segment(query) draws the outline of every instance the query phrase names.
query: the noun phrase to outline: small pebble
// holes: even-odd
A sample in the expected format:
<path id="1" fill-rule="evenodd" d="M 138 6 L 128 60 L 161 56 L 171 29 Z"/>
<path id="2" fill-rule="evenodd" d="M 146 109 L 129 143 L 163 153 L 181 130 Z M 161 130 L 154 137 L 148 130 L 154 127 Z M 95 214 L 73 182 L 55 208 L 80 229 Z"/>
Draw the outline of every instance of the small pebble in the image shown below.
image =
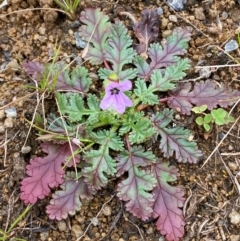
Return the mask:
<path id="1" fill-rule="evenodd" d="M 47 232 L 41 232 L 40 235 L 40 240 L 44 241 L 48 239 L 49 235 L 49 232 L 45 231 Z"/>
<path id="2" fill-rule="evenodd" d="M 98 218 L 94 217 L 90 219 L 92 220 L 91 221 L 94 226 L 96 226 L 100 223 L 99 222 Z"/>
<path id="3" fill-rule="evenodd" d="M 76 47 L 82 49 L 84 49 L 85 48 L 87 43 L 85 42 L 87 41 L 82 40 L 79 34 L 79 32 L 74 32 L 75 39 L 76 43 Z"/>
<path id="4" fill-rule="evenodd" d="M 46 31 L 46 28 L 42 27 L 39 28 L 39 32 L 41 35 L 45 35 Z"/>
<path id="5" fill-rule="evenodd" d="M 71 23 L 71 28 L 76 28 L 80 26 L 80 21 L 77 20 Z"/>
<path id="6" fill-rule="evenodd" d="M 228 147 L 228 150 L 231 151 L 234 149 L 231 143 Z"/>
<path id="7" fill-rule="evenodd" d="M 73 225 L 71 229 L 71 234 L 76 237 L 78 237 L 82 235 L 83 233 L 83 232 L 80 226 L 78 225 Z"/>
<path id="8" fill-rule="evenodd" d="M 233 209 L 231 213 L 229 214 L 230 222 L 235 225 L 238 225 L 240 222 L 240 213 L 236 211 Z"/>
<path id="9" fill-rule="evenodd" d="M 5 116 L 4 110 L 0 110 L 0 120 L 2 120 Z"/>
<path id="10" fill-rule="evenodd" d="M 9 117 L 5 119 L 4 123 L 4 127 L 7 128 L 12 128 L 14 126 L 13 123 L 13 119 Z"/>
<path id="11" fill-rule="evenodd" d="M 169 15 L 169 19 L 172 23 L 173 22 L 177 23 L 178 21 L 176 16 L 174 15 Z"/>
<path id="12" fill-rule="evenodd" d="M 152 227 L 149 227 L 146 232 L 148 233 L 146 234 L 152 234 L 154 231 Z"/>
<path id="13" fill-rule="evenodd" d="M 158 15 L 162 15 L 163 13 L 163 9 L 160 7 L 158 7 L 157 10 Z"/>
<path id="14" fill-rule="evenodd" d="M 203 77 L 204 78 L 209 78 L 211 74 L 211 69 L 208 67 L 203 67 L 205 68 L 201 68 L 199 72 L 199 76 Z"/>
<path id="15" fill-rule="evenodd" d="M 230 241 L 240 241 L 240 235 L 230 235 Z"/>
<path id="16" fill-rule="evenodd" d="M 92 80 L 94 82 L 99 80 L 99 76 L 95 73 L 91 72 L 90 71 L 89 76 Z"/>
<path id="17" fill-rule="evenodd" d="M 186 2 L 186 0 L 168 0 L 167 2 L 174 10 L 179 11 L 183 10 L 184 6 L 184 5 Z"/>
<path id="18" fill-rule="evenodd" d="M 195 8 L 195 15 L 196 19 L 201 20 L 205 20 L 205 18 L 204 9 L 201 7 L 197 8 Z"/>
<path id="19" fill-rule="evenodd" d="M 0 125 L 0 133 L 4 133 L 5 131 L 5 129 L 3 125 Z"/>
<path id="20" fill-rule="evenodd" d="M 25 154 L 30 152 L 32 148 L 29 146 L 23 146 L 21 150 L 22 153 Z"/>
<path id="21" fill-rule="evenodd" d="M 105 207 L 103 209 L 103 214 L 106 216 L 110 216 L 111 214 L 112 209 L 111 208 L 109 205 L 105 205 Z"/>
<path id="22" fill-rule="evenodd" d="M 66 231 L 67 227 L 66 222 L 62 220 L 60 221 L 58 221 L 57 224 L 59 231 Z"/>
<path id="23" fill-rule="evenodd" d="M 166 38 L 172 34 L 172 30 L 166 30 L 162 32 L 162 37 Z"/>
<path id="24" fill-rule="evenodd" d="M 226 52 L 230 52 L 234 50 L 238 49 L 238 47 L 239 47 L 237 42 L 234 40 L 229 40 L 231 41 L 227 42 L 224 48 Z"/>
<path id="25" fill-rule="evenodd" d="M 17 113 L 15 108 L 14 107 L 10 107 L 12 108 L 5 109 L 5 113 L 7 117 L 9 117 L 13 118 L 17 117 Z"/>
<path id="26" fill-rule="evenodd" d="M 238 170 L 238 165 L 236 163 L 232 162 L 228 162 L 228 166 L 230 169 L 230 170 L 234 171 Z"/>
<path id="27" fill-rule="evenodd" d="M 222 19 L 224 20 L 228 18 L 228 13 L 224 11 L 223 13 L 222 11 Z"/>

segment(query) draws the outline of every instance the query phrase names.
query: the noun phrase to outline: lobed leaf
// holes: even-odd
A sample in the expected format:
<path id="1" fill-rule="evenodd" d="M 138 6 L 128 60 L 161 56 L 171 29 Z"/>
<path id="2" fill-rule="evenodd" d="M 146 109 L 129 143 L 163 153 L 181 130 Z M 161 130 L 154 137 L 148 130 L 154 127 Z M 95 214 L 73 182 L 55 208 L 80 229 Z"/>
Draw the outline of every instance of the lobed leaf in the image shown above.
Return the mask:
<path id="1" fill-rule="evenodd" d="M 168 97 L 168 103 L 169 107 L 176 109 L 183 114 L 190 115 L 193 104 L 199 106 L 206 105 L 209 110 L 215 109 L 218 105 L 225 108 L 235 103 L 238 97 L 240 92 L 236 90 L 232 90 L 223 84 L 219 87 L 219 86 L 215 81 L 211 80 L 207 80 L 206 82 L 202 81 L 195 83 L 192 91 L 191 92 L 192 87 L 191 83 L 183 83 L 179 85 L 176 89 L 170 92 L 170 97 Z"/>
<path id="2" fill-rule="evenodd" d="M 109 149 L 107 145 L 103 145 L 101 146 L 100 146 L 99 150 L 92 150 L 86 154 L 85 158 L 88 163 L 90 166 L 86 167 L 82 169 L 82 173 L 85 181 L 92 190 L 99 190 L 103 187 L 107 185 L 108 181 L 108 179 L 107 175 L 114 175 L 116 172 L 116 163 L 109 154 Z"/>
<path id="3" fill-rule="evenodd" d="M 66 160 L 66 159 L 72 155 L 70 147 L 68 143 L 61 145 L 49 143 L 41 143 L 42 150 L 46 153 L 48 153 L 48 155 L 44 157 L 38 157 L 31 160 L 30 165 L 27 165 L 27 173 L 29 177 L 24 178 L 21 183 L 21 193 L 20 198 L 26 203 L 35 203 L 38 199 L 42 199 L 46 197 L 50 192 L 50 188 L 57 187 L 64 182 L 63 178 L 64 170 L 62 169 L 62 165 Z M 74 151 L 78 148 L 72 143 L 73 151 Z M 73 161 L 68 162 L 68 166 L 74 165 Z M 75 157 L 76 162 L 80 161 L 79 157 Z"/>
<path id="4" fill-rule="evenodd" d="M 68 115 L 71 122 L 81 121 L 83 116 L 85 115 L 89 116 L 89 120 L 96 119 L 98 119 L 98 115 L 100 111 L 99 102 L 98 98 L 95 95 L 89 94 L 87 99 L 87 103 L 89 108 L 85 108 L 85 102 L 82 96 L 81 96 L 77 93 L 70 93 L 64 94 L 56 93 L 56 95 L 60 109 L 62 114 L 66 114 Z"/>
<path id="5" fill-rule="evenodd" d="M 88 77 L 88 70 L 85 68 L 81 66 L 76 66 L 71 73 L 70 75 L 69 71 L 70 72 L 69 68 L 64 71 L 63 74 L 64 78 L 59 80 L 57 83 L 56 89 L 59 91 L 63 90 L 67 90 L 68 92 L 73 91 L 84 93 L 87 93 L 92 82 L 91 78 Z"/>
<path id="6" fill-rule="evenodd" d="M 112 66 L 113 70 L 122 81 L 127 79 L 122 79 L 118 76 L 121 76 L 121 72 L 123 71 L 123 66 L 129 63 L 132 63 L 133 60 L 136 55 L 136 53 L 131 46 L 132 46 L 132 40 L 128 34 L 127 28 L 122 24 L 124 23 L 120 22 L 120 21 L 113 25 L 112 32 L 107 42 L 109 44 L 108 45 L 105 50 L 105 56 L 106 60 L 112 63 Z M 136 74 L 135 76 L 132 78 L 135 78 Z M 128 73 L 127 76 L 129 75 Z"/>
<path id="7" fill-rule="evenodd" d="M 82 205 L 81 200 L 82 199 L 92 199 L 95 192 L 89 189 L 87 185 L 84 181 L 83 177 L 79 176 L 77 178 L 75 172 L 68 172 L 65 177 L 65 181 L 64 182 L 61 186 L 61 190 L 56 191 L 52 196 L 50 203 L 46 208 L 46 213 L 48 213 L 50 219 L 62 220 L 67 218 L 69 214 L 73 215 L 78 211 L 79 211 Z"/>
<path id="8" fill-rule="evenodd" d="M 157 95 L 153 94 L 155 92 L 155 88 L 151 85 L 147 87 L 147 82 L 142 79 L 138 79 L 135 83 L 135 87 L 134 92 L 135 94 L 143 104 L 148 104 L 152 105 L 160 103 Z"/>
<path id="9" fill-rule="evenodd" d="M 175 155 L 178 162 L 185 162 L 196 163 L 201 156 L 202 156 L 202 152 L 199 150 L 197 150 L 196 142 L 192 142 L 188 140 L 190 133 L 187 129 L 183 129 L 182 127 L 178 126 L 174 128 L 170 129 L 165 127 L 163 127 L 162 116 L 159 112 L 154 115 L 151 118 L 152 123 L 155 128 L 157 134 L 155 135 L 161 137 L 159 148 L 161 149 L 164 154 L 165 157 L 172 157 L 175 151 Z"/>
<path id="10" fill-rule="evenodd" d="M 143 113 L 139 112 L 135 112 L 137 113 L 129 114 L 126 119 L 121 126 L 119 130 L 119 134 L 122 135 L 128 132 L 129 132 L 129 142 L 132 144 L 136 143 L 140 143 L 151 137 L 154 133 L 155 131 L 153 127 L 152 126 L 151 122 L 148 118 L 144 117 Z"/>
<path id="11" fill-rule="evenodd" d="M 167 183 L 176 181 L 178 175 L 178 169 L 173 166 L 169 166 L 169 163 L 161 163 L 157 162 L 156 164 L 153 164 L 153 169 L 154 175 L 157 180 L 157 183 L 152 192 L 154 200 L 153 211 L 153 218 L 158 218 L 156 224 L 157 229 L 161 232 L 162 235 L 165 235 L 168 241 L 179 241 L 184 235 L 184 229 L 185 221 L 184 223 L 183 211 L 179 208 L 182 208 L 185 200 L 184 197 L 184 191 L 181 187 L 171 186 Z"/>
<path id="12" fill-rule="evenodd" d="M 121 154 L 117 156 L 117 176 L 122 175 L 126 170 L 128 173 L 128 177 L 124 180 L 119 183 L 117 189 L 117 196 L 122 200 L 127 201 L 126 208 L 127 210 L 137 217 L 143 220 L 147 220 L 151 216 L 152 212 L 153 201 L 153 197 L 150 193 L 156 183 L 154 176 L 146 170 L 141 170 L 140 167 L 145 167 L 151 163 L 155 161 L 155 156 L 150 152 L 145 152 L 142 147 L 134 147 L 127 151 L 121 152 Z"/>
<path id="13" fill-rule="evenodd" d="M 173 35 L 167 38 L 167 44 L 162 47 L 157 43 L 151 44 L 149 49 L 148 50 L 148 55 L 151 60 L 150 64 L 148 64 L 146 60 L 145 60 L 140 57 L 136 58 L 135 63 L 136 66 L 138 70 L 139 75 L 138 76 L 143 79 L 147 80 L 150 76 L 154 70 L 170 66 L 177 63 L 179 60 L 178 55 L 182 55 L 185 53 L 188 46 L 187 42 L 190 40 L 190 33 L 186 30 L 180 29 L 178 28 L 173 31 Z"/>
<path id="14" fill-rule="evenodd" d="M 88 50 L 87 55 L 86 53 L 85 59 L 90 61 L 91 64 L 98 65 L 103 63 L 104 59 L 104 51 L 108 45 L 107 40 L 111 32 L 111 29 L 112 25 L 109 20 L 109 17 L 101 12 L 99 8 L 97 9 L 92 9 L 88 8 L 81 12 L 80 20 L 84 23 L 81 28 L 80 34 L 81 36 L 86 42 L 90 42 L 92 45 L 87 44 Z"/>
<path id="15" fill-rule="evenodd" d="M 147 9 L 142 11 L 142 17 L 141 21 L 138 21 L 134 22 L 133 27 L 134 32 L 139 41 L 139 43 L 136 47 L 138 54 L 141 54 L 146 55 L 149 44 L 158 37 L 159 31 L 160 16 L 158 14 L 156 9 Z"/>
<path id="16" fill-rule="evenodd" d="M 95 142 L 102 145 L 106 145 L 113 150 L 118 151 L 123 150 L 123 143 L 120 138 L 120 137 L 116 135 L 116 133 L 110 131 L 104 130 L 103 131 L 99 131 L 96 133 L 92 132 L 91 135 L 91 136 Z"/>
<path id="17" fill-rule="evenodd" d="M 109 153 L 109 148 L 116 151 L 123 150 L 123 143 L 120 138 L 114 132 L 103 130 L 96 133 L 91 132 L 91 136 L 96 143 L 100 144 L 100 148 L 97 150 L 93 150 L 87 153 L 85 157 L 87 161 L 90 166 L 83 168 L 82 172 L 88 185 L 94 190 L 98 190 L 107 185 L 108 179 L 108 175 L 114 175 L 116 172 L 116 164 L 115 160 L 111 157 Z"/>
<path id="18" fill-rule="evenodd" d="M 76 128 L 72 126 L 67 123 L 66 122 L 66 121 L 61 118 L 57 117 L 54 113 L 50 113 L 48 117 L 47 118 L 47 124 L 48 122 L 47 130 L 55 133 L 59 133 L 65 135 L 74 136 L 75 134 Z M 68 132 L 67 134 L 66 132 L 66 128 Z"/>
<path id="19" fill-rule="evenodd" d="M 187 59 L 179 59 L 179 61 L 177 63 L 167 67 L 164 72 L 164 76 L 163 77 L 162 72 L 160 69 L 154 70 L 150 78 L 152 87 L 158 90 L 159 91 L 164 91 L 171 90 L 175 88 L 175 82 L 182 79 L 182 78 L 186 76 L 185 70 L 189 69 L 190 65 L 189 64 L 189 60 Z"/>
<path id="20" fill-rule="evenodd" d="M 27 74 L 31 76 L 35 79 L 39 81 L 40 76 L 42 76 L 44 69 L 45 68 L 43 64 L 42 64 L 37 61 L 28 61 L 23 63 L 23 67 Z"/>

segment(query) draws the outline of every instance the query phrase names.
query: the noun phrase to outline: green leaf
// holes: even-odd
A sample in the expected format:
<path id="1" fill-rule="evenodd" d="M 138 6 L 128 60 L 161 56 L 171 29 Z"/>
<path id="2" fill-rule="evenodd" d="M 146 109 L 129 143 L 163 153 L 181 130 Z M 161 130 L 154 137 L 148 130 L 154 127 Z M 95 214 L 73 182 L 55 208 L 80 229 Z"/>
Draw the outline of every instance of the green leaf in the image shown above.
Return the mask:
<path id="1" fill-rule="evenodd" d="M 127 178 L 119 183 L 117 190 L 117 195 L 121 200 L 127 201 L 126 208 L 129 211 L 134 215 L 144 220 L 151 216 L 152 213 L 153 197 L 150 191 L 152 191 L 153 187 L 156 184 L 156 180 L 153 175 L 146 170 L 142 170 L 141 167 L 145 168 L 150 165 L 156 161 L 156 159 L 152 152 L 146 151 L 140 146 L 135 146 L 128 151 L 124 151 L 120 153 L 117 157 L 117 176 L 121 176 L 126 172 L 128 172 Z"/>
<path id="2" fill-rule="evenodd" d="M 100 68 L 98 71 L 98 74 L 101 79 L 104 80 L 108 79 L 109 76 L 114 73 L 114 71 L 109 69 L 104 68 Z"/>
<path id="3" fill-rule="evenodd" d="M 212 115 L 210 114 L 208 114 L 204 116 L 204 123 L 208 123 L 207 124 L 211 122 L 213 119 Z"/>
<path id="4" fill-rule="evenodd" d="M 125 119 L 120 129 L 119 130 L 119 134 L 122 135 L 128 132 L 129 132 L 129 140 L 131 144 L 144 142 L 144 141 L 154 135 L 154 129 L 151 125 L 151 121 L 145 117 L 144 118 L 144 114 L 140 112 L 135 112 L 137 113 L 129 114 L 126 120 Z"/>
<path id="5" fill-rule="evenodd" d="M 128 31 L 126 27 L 124 26 L 122 22 L 121 23 L 120 21 L 115 24 L 114 24 L 112 29 L 112 33 L 107 42 L 108 44 L 105 51 L 105 57 L 107 61 L 112 63 L 112 67 L 115 73 L 119 76 L 123 69 L 123 66 L 132 62 L 136 54 L 135 50 L 131 47 L 132 45 L 132 41 L 129 35 L 128 36 Z M 122 80 L 124 79 L 119 79 Z"/>
<path id="6" fill-rule="evenodd" d="M 208 132 L 211 128 L 211 126 L 209 124 L 205 123 L 203 125 L 205 130 Z"/>
<path id="7" fill-rule="evenodd" d="M 85 157 L 90 166 L 82 169 L 82 173 L 85 178 L 86 183 L 90 186 L 92 190 L 98 190 L 107 185 L 108 181 L 108 179 L 107 175 L 109 175 L 113 176 L 116 172 L 116 163 L 109 154 L 109 150 L 108 146 L 101 145 L 103 146 L 100 146 L 99 150 L 92 150 L 88 153 L 87 153 Z"/>
<path id="8" fill-rule="evenodd" d="M 123 143 L 120 138 L 120 137 L 116 135 L 116 133 L 110 131 L 104 130 L 103 131 L 99 131 L 96 133 L 92 132 L 91 135 L 95 142 L 99 144 L 107 146 L 112 149 L 116 151 L 124 150 L 123 149 Z"/>
<path id="9" fill-rule="evenodd" d="M 135 94 L 143 104 L 148 104 L 152 105 L 157 104 L 159 103 L 158 96 L 152 93 L 156 90 L 151 86 L 147 87 L 147 86 L 146 82 L 142 79 L 138 79 L 135 83 L 135 87 L 134 92 Z"/>
<path id="10" fill-rule="evenodd" d="M 202 113 L 207 109 L 207 105 L 200 105 L 202 106 L 197 106 L 192 108 L 192 111 L 197 114 L 201 114 Z"/>
<path id="11" fill-rule="evenodd" d="M 231 123 L 235 121 L 234 117 L 228 115 L 225 119 L 225 124 Z"/>
<path id="12" fill-rule="evenodd" d="M 201 126 L 202 124 L 203 126 L 204 121 L 203 117 L 197 117 L 195 121 L 196 121 L 197 124 Z"/>
<path id="13" fill-rule="evenodd" d="M 211 113 L 212 116 L 214 120 L 217 125 L 221 125 L 225 124 L 225 118 L 227 117 L 228 113 L 228 112 L 221 108 L 217 108 L 219 109 L 212 110 Z"/>
<path id="14" fill-rule="evenodd" d="M 109 20 L 109 17 L 101 12 L 99 8 L 95 9 L 91 8 L 88 8 L 81 12 L 80 20 L 84 23 L 81 27 L 81 29 L 80 34 L 83 39 L 84 40 L 91 43 L 90 45 L 87 45 L 88 49 L 88 51 L 85 57 L 85 59 L 90 61 L 91 64 L 95 65 L 102 64 L 105 58 L 104 56 L 104 52 L 107 46 L 108 46 L 107 39 L 110 36 L 111 32 L 111 27 L 112 25 Z"/>
<path id="15" fill-rule="evenodd" d="M 84 106 L 84 101 L 82 97 L 77 93 L 72 93 L 62 94 L 58 93 L 56 94 L 59 105 L 60 111 L 61 109 L 62 114 L 67 114 L 69 117 L 71 122 L 74 122 L 82 120 L 82 116 L 87 115 L 89 116 L 89 120 L 96 119 L 98 118 L 98 115 L 100 111 L 99 102 L 98 98 L 94 95 L 90 94 L 89 95 L 87 99 L 87 104 L 89 108 L 90 109 L 86 109 Z"/>
<path id="16" fill-rule="evenodd" d="M 189 69 L 190 65 L 189 64 L 189 60 L 187 59 L 179 59 L 176 63 L 171 65 L 165 69 L 164 74 L 164 76 L 162 76 L 162 70 L 158 69 L 153 71 L 150 78 L 152 87 L 159 91 L 164 91 L 171 90 L 175 88 L 175 86 L 174 82 L 178 80 L 180 80 L 185 76 L 186 76 L 185 70 Z"/>

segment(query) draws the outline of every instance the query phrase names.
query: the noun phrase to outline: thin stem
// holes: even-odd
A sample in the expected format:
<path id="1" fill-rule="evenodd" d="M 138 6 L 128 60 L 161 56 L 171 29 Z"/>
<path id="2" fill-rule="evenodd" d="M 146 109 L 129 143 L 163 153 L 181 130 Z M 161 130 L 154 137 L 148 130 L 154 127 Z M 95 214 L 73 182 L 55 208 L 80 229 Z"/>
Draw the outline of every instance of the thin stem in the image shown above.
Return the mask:
<path id="1" fill-rule="evenodd" d="M 103 61 L 106 68 L 107 69 L 111 70 L 111 68 L 107 61 L 104 59 L 104 61 Z"/>

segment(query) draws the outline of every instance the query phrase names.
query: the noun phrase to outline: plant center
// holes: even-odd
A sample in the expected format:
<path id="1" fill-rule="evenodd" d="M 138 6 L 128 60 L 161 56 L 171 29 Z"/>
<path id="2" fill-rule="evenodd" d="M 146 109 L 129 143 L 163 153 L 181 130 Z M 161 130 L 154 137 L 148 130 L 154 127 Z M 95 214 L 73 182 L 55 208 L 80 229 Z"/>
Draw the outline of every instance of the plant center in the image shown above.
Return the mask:
<path id="1" fill-rule="evenodd" d="M 111 95 L 117 95 L 118 94 L 120 90 L 116 88 L 114 88 L 109 91 L 111 91 Z"/>

